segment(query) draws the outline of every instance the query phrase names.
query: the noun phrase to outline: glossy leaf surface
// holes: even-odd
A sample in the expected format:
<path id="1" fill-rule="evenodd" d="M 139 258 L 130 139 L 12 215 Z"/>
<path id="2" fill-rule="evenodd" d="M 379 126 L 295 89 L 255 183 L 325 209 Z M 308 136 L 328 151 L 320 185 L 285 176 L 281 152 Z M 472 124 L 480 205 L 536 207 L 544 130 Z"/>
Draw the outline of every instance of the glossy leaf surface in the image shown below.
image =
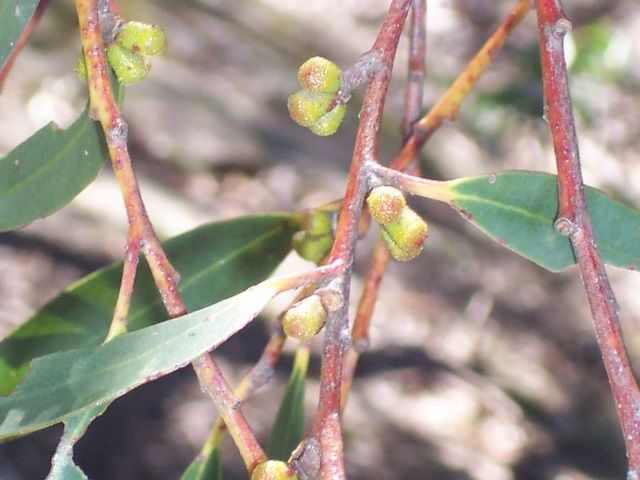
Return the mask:
<path id="1" fill-rule="evenodd" d="M 53 354 L 34 360 L 31 368 L 23 383 L 10 395 L 0 399 L 0 440 L 38 430 L 81 414 L 88 408 L 98 407 L 119 397 L 136 387 L 174 371 L 223 342 L 253 319 L 277 292 L 274 287 L 259 285 L 235 296 L 193 313 L 117 337 L 108 343 L 98 347 L 72 350 Z"/>
<path id="2" fill-rule="evenodd" d="M 38 4 L 38 0 L 3 0 L 0 3 L 0 70 L 4 66 L 11 53 L 14 49 L 22 32 L 32 16 Z"/>
<path id="3" fill-rule="evenodd" d="M 64 130 L 60 130 L 52 123 L 42 128 L 10 152 L 0 160 L 0 231 L 12 230 L 53 213 L 67 204 L 90 183 L 94 180 L 98 172 L 108 158 L 100 126 L 83 112 L 75 122 Z"/>
<path id="4" fill-rule="evenodd" d="M 524 257 L 551 271 L 559 271 L 573 265 L 575 261 L 569 240 L 555 231 L 554 224 L 558 209 L 556 176 L 537 172 L 518 172 L 514 171 L 456 180 L 448 183 L 448 190 L 453 198 L 452 204 L 471 222 L 496 241 Z M 640 263 L 640 211 L 631 208 L 613 199 L 602 191 L 586 186 L 587 203 L 592 218 L 600 252 L 605 263 L 623 268 L 636 269 Z"/>
<path id="5" fill-rule="evenodd" d="M 268 440 L 267 453 L 270 459 L 286 461 L 302 439 L 304 427 L 304 401 L 305 383 L 309 359 L 309 349 L 301 346 L 297 351 L 292 371 L 287 386 Z"/>
<path id="6" fill-rule="evenodd" d="M 179 287 L 189 311 L 194 311 L 240 292 L 267 277 L 291 249 L 291 236 L 298 227 L 295 215 L 275 214 L 271 215 L 247 217 L 205 225 L 167 241 L 163 244 L 170 260 L 181 275 Z M 79 281 L 36 313 L 0 343 L 0 394 L 8 394 L 24 376 L 30 362 L 33 358 L 59 351 L 98 345 L 106 336 L 118 293 L 122 264 L 118 263 L 98 271 Z M 146 264 L 142 261 L 139 267 L 129 318 L 129 330 L 137 330 L 167 318 L 166 312 Z"/>

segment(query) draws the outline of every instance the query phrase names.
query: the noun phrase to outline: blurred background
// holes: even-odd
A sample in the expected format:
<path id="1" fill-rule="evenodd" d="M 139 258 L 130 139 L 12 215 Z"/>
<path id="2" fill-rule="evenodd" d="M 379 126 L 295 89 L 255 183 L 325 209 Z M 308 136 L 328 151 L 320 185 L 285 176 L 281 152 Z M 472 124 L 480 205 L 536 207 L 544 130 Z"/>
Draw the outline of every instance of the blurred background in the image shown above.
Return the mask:
<path id="1" fill-rule="evenodd" d="M 625 477 L 624 447 L 577 270 L 551 274 L 491 242 L 446 206 L 420 199 L 411 203 L 432 225 L 424 254 L 408 264 L 392 263 L 383 284 L 371 334 L 371 349 L 361 360 L 345 417 L 346 460 L 349 479 L 411 480 L 618 479 Z M 253 213 L 297 210 L 341 197 L 345 185 L 362 91 L 354 95 L 342 128 L 334 137 L 319 138 L 290 121 L 285 98 L 297 89 L 296 68 L 310 56 L 323 55 L 346 68 L 371 46 L 389 2 L 385 0 L 158 0 L 121 2 L 127 18 L 162 24 L 168 33 L 169 52 L 154 59 L 149 79 L 127 89 L 125 106 L 134 161 L 151 218 L 163 239 L 206 222 Z M 640 207 L 640 47 L 640 13 L 634 0 L 577 0 L 563 2 L 574 29 L 565 42 L 586 182 Z M 445 179 L 509 169 L 555 171 L 547 125 L 543 120 L 535 15 L 528 15 L 464 105 L 457 121 L 443 126 L 420 153 L 424 170 L 429 177 Z M 106 167 L 95 182 L 64 210 L 15 232 L 0 234 L 0 335 L 4 335 L 73 281 L 123 256 L 127 225 L 122 202 L 112 174 Z M 185 369 L 134 391 L 115 402 L 77 445 L 75 458 L 91 479 L 176 479 L 200 448 L 217 413 L 211 402 L 200 392 L 192 371 Z M 73 2 L 61 0 L 52 3 L 9 77 L 0 96 L 0 154 L 6 153 L 51 119 L 66 127 L 85 106 L 87 89 L 72 72 L 80 48 Z M 427 107 L 433 104 L 516 1 L 462 0 L 428 1 L 428 79 L 424 87 Z M 0 479 L 7 480 L 44 478 L 61 429 L 57 427 L 0 445 Z M 278 309 L 274 307 L 220 349 L 218 357 L 232 383 L 258 358 Z M 634 364 L 640 363 L 640 275 L 612 268 L 608 269 L 620 304 L 628 348 Z M 407 59 L 406 37 L 400 47 L 384 117 L 380 159 L 388 163 L 400 147 L 399 128 Z M 267 437 L 292 360 L 288 350 L 275 379 L 246 404 L 245 411 L 261 438 Z M 357 300 L 375 239 L 375 230 L 359 244 L 353 292 Z M 227 440 L 224 453 L 225 479 L 247 478 L 234 445 Z M 306 398 L 309 417 L 317 406 L 318 342 Z M 306 269 L 309 265 L 291 253 L 282 270 Z"/>

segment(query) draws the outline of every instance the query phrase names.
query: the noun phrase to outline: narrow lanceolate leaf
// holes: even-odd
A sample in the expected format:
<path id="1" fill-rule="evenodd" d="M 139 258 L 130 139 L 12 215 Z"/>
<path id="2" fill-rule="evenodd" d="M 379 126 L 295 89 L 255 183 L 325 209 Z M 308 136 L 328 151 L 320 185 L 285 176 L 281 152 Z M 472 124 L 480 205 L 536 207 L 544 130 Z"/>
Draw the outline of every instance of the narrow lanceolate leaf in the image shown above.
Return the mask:
<path id="1" fill-rule="evenodd" d="M 302 439 L 304 427 L 304 402 L 305 382 L 309 358 L 309 349 L 301 346 L 297 351 L 292 371 L 287 385 L 286 390 L 269 437 L 267 449 L 268 456 L 272 459 L 286 461 Z"/>
<path id="2" fill-rule="evenodd" d="M 456 180 L 447 183 L 452 205 L 456 208 L 471 222 L 496 241 L 524 257 L 551 271 L 559 271 L 576 263 L 568 239 L 555 231 L 554 224 L 558 211 L 556 176 L 542 173 L 514 171 Z M 587 186 L 585 192 L 600 252 L 605 263 L 622 268 L 635 269 L 640 265 L 640 212 L 614 200 L 603 192 Z"/>
<path id="3" fill-rule="evenodd" d="M 0 70 L 4 66 L 11 53 L 14 49 L 22 32 L 32 16 L 38 4 L 38 0 L 3 0 L 0 3 Z"/>
<path id="4" fill-rule="evenodd" d="M 104 345 L 88 349 L 80 349 L 57 353 L 36 359 L 24 381 L 11 395 L 0 399 L 0 440 L 38 430 L 84 413 L 89 407 L 98 407 L 119 397 L 136 387 L 178 369 L 197 357 L 217 346 L 251 321 L 278 291 L 270 284 L 261 284 L 226 300 L 196 312 L 118 337 Z"/>
<path id="5" fill-rule="evenodd" d="M 179 287 L 189 311 L 197 310 L 240 292 L 266 278 L 290 250 L 292 234 L 299 228 L 295 215 L 286 214 L 247 217 L 205 225 L 167 241 L 163 245 L 169 258 L 181 275 Z M 94 273 L 76 283 L 36 313 L 25 323 L 0 342 L 0 396 L 11 392 L 24 376 L 31 360 L 54 352 L 98 345 L 106 336 L 118 294 L 122 265 L 118 263 Z M 140 263 L 129 318 L 130 330 L 140 329 L 166 318 L 165 309 L 146 265 Z"/>
<path id="6" fill-rule="evenodd" d="M 100 127 L 84 111 L 73 124 L 64 130 L 60 130 L 52 123 L 42 128 L 10 152 L 0 160 L 0 231 L 11 230 L 53 213 L 67 204 L 90 183 L 94 180 L 98 172 L 108 158 Z"/>
<path id="7" fill-rule="evenodd" d="M 180 478 L 180 480 L 222 480 L 223 478 L 222 466 L 219 448 L 215 447 L 212 451 L 205 455 L 198 456 L 189 466 Z"/>

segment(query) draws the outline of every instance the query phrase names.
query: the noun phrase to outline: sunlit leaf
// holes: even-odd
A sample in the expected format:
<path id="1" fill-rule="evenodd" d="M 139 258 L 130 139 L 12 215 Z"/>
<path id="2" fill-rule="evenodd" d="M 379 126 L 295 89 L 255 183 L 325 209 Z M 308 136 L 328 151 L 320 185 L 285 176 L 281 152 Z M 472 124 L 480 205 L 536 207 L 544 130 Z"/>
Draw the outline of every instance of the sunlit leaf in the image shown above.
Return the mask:
<path id="1" fill-rule="evenodd" d="M 298 227 L 295 216 L 288 213 L 248 217 L 205 225 L 167 241 L 163 244 L 170 260 L 181 275 L 179 287 L 189 311 L 197 310 L 242 291 L 267 277 L 290 250 L 292 235 Z M 0 394 L 6 395 L 20 382 L 33 358 L 59 351 L 98 345 L 106 336 L 118 294 L 122 265 L 119 263 L 98 271 L 79 281 L 41 309 L 0 343 Z M 130 330 L 143 328 L 166 318 L 165 310 L 148 268 L 141 261 L 129 317 Z"/>
<path id="2" fill-rule="evenodd" d="M 453 200 L 452 204 L 471 222 L 499 243 L 526 258 L 551 271 L 558 271 L 573 265 L 575 261 L 569 240 L 553 229 L 558 210 L 556 176 L 542 173 L 530 172 L 504 172 L 498 174 L 459 179 L 448 183 L 448 191 Z M 586 197 L 601 255 L 605 263 L 623 268 L 636 269 L 640 262 L 640 212 L 614 200 L 603 192 L 586 186 Z"/>
<path id="3" fill-rule="evenodd" d="M 72 125 L 61 131 L 52 123 L 42 128 L 10 152 L 0 160 L 0 231 L 11 230 L 53 213 L 67 204 L 90 183 L 94 180 L 98 172 L 108 158 L 100 126 L 88 117 L 85 111 Z"/>
<path id="4" fill-rule="evenodd" d="M 297 350 L 292 371 L 287 386 L 268 440 L 267 452 L 270 459 L 286 461 L 302 439 L 304 427 L 304 401 L 305 383 L 309 359 L 309 348 L 301 347 Z"/>
<path id="5" fill-rule="evenodd" d="M 119 397 L 136 387 L 174 371 L 223 342 L 253 319 L 278 290 L 269 284 L 261 284 L 235 296 L 193 313 L 117 337 L 108 343 L 97 347 L 66 351 L 35 359 L 23 383 L 10 395 L 0 399 L 0 440 L 38 430 L 78 415 L 91 407 L 98 407 Z"/>

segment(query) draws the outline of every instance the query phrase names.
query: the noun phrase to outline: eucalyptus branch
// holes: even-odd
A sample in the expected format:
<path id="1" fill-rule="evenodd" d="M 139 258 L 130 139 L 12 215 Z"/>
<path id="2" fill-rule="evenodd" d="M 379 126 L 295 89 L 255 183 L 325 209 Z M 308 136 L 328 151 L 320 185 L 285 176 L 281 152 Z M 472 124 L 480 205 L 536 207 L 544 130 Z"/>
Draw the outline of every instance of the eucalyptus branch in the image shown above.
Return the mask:
<path id="1" fill-rule="evenodd" d="M 186 313 L 186 308 L 177 287 L 178 275 L 171 265 L 155 233 L 147 214 L 130 158 L 127 143 L 128 127 L 115 100 L 109 77 L 98 11 L 97 0 L 75 0 L 87 70 L 91 113 L 102 125 L 114 172 L 122 193 L 130 225 L 127 252 L 123 274 L 123 281 L 110 335 L 126 331 L 126 318 L 129 308 L 139 249 L 144 254 L 166 309 L 172 318 Z M 238 408 L 239 404 L 227 384 L 218 366 L 209 354 L 205 354 L 192 363 L 203 389 L 210 394 L 227 425 L 241 453 L 249 471 L 266 458 L 255 437 Z"/>
<path id="2" fill-rule="evenodd" d="M 379 290 L 380 284 L 384 275 L 389 258 L 389 253 L 382 239 L 378 238 L 373 254 L 371 264 L 364 285 L 352 326 L 352 345 L 345 355 L 342 379 L 341 403 L 343 411 L 346 405 L 354 374 L 360 354 L 369 348 L 368 332 Z M 426 70 L 426 0 L 413 0 L 411 5 L 408 72 L 404 101 L 403 117 L 401 125 L 401 132 L 404 143 L 411 136 L 414 123 L 419 119 L 423 106 L 423 93 Z"/>
<path id="3" fill-rule="evenodd" d="M 281 327 L 281 319 L 286 311 L 286 309 L 274 326 L 270 338 L 257 362 L 254 365 L 244 376 L 234 389 L 234 393 L 239 401 L 244 402 L 259 388 L 263 386 L 270 381 L 273 376 L 287 338 Z M 210 434 L 201 450 L 200 455 L 205 457 L 216 448 L 219 447 L 223 439 L 226 428 L 223 418 L 219 417 L 214 423 Z M 303 287 L 296 297 L 292 304 L 306 297 L 317 289 L 317 283 L 312 282 Z"/>
<path id="4" fill-rule="evenodd" d="M 569 90 L 563 43 L 565 35 L 571 28 L 571 23 L 566 19 L 559 0 L 537 0 L 538 27 L 546 110 L 552 137 L 558 172 L 558 191 L 559 211 L 555 225 L 558 232 L 568 237 L 571 242 L 592 313 L 596 335 L 621 422 L 629 462 L 628 479 L 640 479 L 640 416 L 638 412 L 640 404 L 640 393 L 626 353 L 618 317 L 618 306 L 598 250 L 584 192 L 576 133 Z"/>
<path id="5" fill-rule="evenodd" d="M 342 365 L 344 353 L 350 342 L 348 314 L 350 280 L 358 231 L 358 225 L 367 188 L 367 178 L 363 170 L 364 162 L 377 158 L 378 136 L 382 112 L 398 42 L 409 8 L 409 0 L 394 0 L 372 49 L 362 57 L 378 65 L 371 76 L 361 113 L 352 162 L 333 247 L 329 257 L 329 264 L 337 265 L 341 271 L 331 285 L 339 301 L 334 303 L 336 309 L 329 309 L 325 332 L 320 379 L 320 393 L 319 404 L 310 435 L 304 443 L 303 449 L 295 455 L 294 462 L 302 478 L 345 479 L 340 418 Z M 320 462 L 315 462 L 319 454 Z"/>
<path id="6" fill-rule="evenodd" d="M 441 125 L 446 118 L 454 118 L 463 101 L 506 42 L 510 33 L 529 10 L 530 4 L 528 0 L 521 0 L 507 16 L 450 87 L 432 109 L 417 124 L 408 120 L 415 110 L 421 90 L 413 80 L 423 75 L 424 67 L 420 65 L 418 54 L 424 47 L 420 39 L 424 32 L 417 31 L 424 25 L 424 19 L 417 22 L 415 16 L 425 14 L 421 1 L 414 0 L 411 36 L 409 79 L 405 101 L 405 111 L 402 131 L 405 141 L 403 149 L 390 165 L 391 169 L 412 171 L 417 169 L 414 161 L 420 148 Z M 349 350 L 345 359 L 342 400 L 344 407 L 360 353 L 368 348 L 368 332 L 376 301 L 380 284 L 389 260 L 389 253 L 382 239 L 378 239 L 354 321 L 352 332 L 353 348 Z M 438 182 L 426 179 L 423 183 L 420 178 L 400 175 L 376 165 L 371 167 L 378 175 L 385 176 L 388 183 L 407 189 L 416 194 L 422 193 L 431 198 L 448 201 L 440 196 L 446 194 Z M 407 129 L 407 125 L 414 125 L 412 135 Z M 410 185 L 414 185 L 415 191 L 411 190 Z"/>

